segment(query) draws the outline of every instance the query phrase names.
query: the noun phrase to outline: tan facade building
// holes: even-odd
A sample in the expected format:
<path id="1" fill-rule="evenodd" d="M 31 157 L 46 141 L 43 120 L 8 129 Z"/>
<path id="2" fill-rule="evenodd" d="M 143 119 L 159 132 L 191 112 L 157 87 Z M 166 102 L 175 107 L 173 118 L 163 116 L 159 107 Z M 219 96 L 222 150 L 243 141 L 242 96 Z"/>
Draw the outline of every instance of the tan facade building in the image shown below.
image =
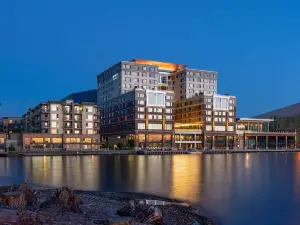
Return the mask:
<path id="1" fill-rule="evenodd" d="M 80 103 L 82 104 L 75 103 L 71 100 L 64 101 L 53 101 L 43 102 L 34 108 L 29 109 L 29 111 L 23 116 L 24 132 L 34 133 L 57 134 L 99 134 L 99 130 L 100 116 L 98 107 L 92 103 Z"/>
<path id="2" fill-rule="evenodd" d="M 191 69 L 185 65 L 148 60 L 138 59 L 134 59 L 130 61 L 122 61 L 104 71 L 97 76 L 98 84 L 98 105 L 103 102 L 110 100 L 136 88 L 152 90 L 165 90 L 174 91 L 176 94 L 176 100 L 189 98 L 201 93 L 210 94 L 217 94 L 217 72 L 211 71 Z"/>

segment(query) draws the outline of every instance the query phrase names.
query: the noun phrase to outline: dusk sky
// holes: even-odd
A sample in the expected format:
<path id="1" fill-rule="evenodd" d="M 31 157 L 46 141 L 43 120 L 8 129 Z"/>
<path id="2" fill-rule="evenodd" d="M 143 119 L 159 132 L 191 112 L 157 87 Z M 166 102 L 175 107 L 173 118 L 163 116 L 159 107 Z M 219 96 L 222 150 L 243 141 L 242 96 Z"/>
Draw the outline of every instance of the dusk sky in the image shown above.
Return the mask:
<path id="1" fill-rule="evenodd" d="M 0 103 L 0 116 L 21 116 L 29 107 L 33 107 L 42 101 L 61 99 L 70 93 L 96 88 L 96 75 L 108 67 L 118 62 L 139 58 L 186 64 L 191 68 L 219 71 L 218 93 L 223 94 L 228 93 L 237 97 L 237 109 L 239 117 L 251 116 L 280 107 L 299 102 L 300 64 L 300 23 L 299 4 L 295 1 L 266 1 L 256 0 L 250 1 L 154 0 L 150 1 L 142 0 L 131 1 L 119 0 L 90 0 L 86 1 L 72 0 L 26 0 L 0 0 Z"/>

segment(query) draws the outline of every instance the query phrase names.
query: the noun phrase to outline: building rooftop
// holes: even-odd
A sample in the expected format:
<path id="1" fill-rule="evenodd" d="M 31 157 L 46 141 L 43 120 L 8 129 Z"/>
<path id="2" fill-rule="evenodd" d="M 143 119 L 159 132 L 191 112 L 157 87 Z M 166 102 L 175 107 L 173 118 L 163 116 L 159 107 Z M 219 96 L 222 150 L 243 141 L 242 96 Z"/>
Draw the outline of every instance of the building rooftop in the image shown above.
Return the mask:
<path id="1" fill-rule="evenodd" d="M 272 122 L 275 120 L 271 119 L 267 119 L 253 118 L 237 118 L 237 121 L 250 122 Z"/>
<path id="2" fill-rule="evenodd" d="M 182 69 L 186 67 L 186 65 L 182 64 L 178 64 L 166 62 L 162 62 L 150 60 L 138 59 L 133 59 L 129 62 L 133 62 L 148 65 L 152 65 L 157 66 L 160 68 L 158 69 L 166 70 L 170 70 L 174 71 Z"/>

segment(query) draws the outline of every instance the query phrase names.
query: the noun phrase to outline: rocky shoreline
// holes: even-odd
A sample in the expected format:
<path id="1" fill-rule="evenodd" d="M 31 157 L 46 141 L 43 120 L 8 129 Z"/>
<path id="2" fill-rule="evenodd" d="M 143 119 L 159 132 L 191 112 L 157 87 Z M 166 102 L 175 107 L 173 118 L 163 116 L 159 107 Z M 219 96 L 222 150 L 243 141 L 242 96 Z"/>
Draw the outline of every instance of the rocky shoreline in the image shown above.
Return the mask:
<path id="1" fill-rule="evenodd" d="M 13 185 L 0 187 L 0 198 L 2 205 L 0 212 L 0 224 L 25 225 L 33 224 L 42 225 L 46 224 L 53 225 L 74 224 L 93 225 L 91 224 L 114 225 L 148 225 L 152 224 L 159 225 L 214 225 L 215 223 L 205 216 L 201 214 L 199 208 L 181 201 L 146 194 L 132 193 L 106 193 L 94 191 L 80 191 L 74 190 L 64 187 L 57 189 L 43 189 L 33 190 L 28 187 L 26 182 L 23 181 L 20 185 Z"/>

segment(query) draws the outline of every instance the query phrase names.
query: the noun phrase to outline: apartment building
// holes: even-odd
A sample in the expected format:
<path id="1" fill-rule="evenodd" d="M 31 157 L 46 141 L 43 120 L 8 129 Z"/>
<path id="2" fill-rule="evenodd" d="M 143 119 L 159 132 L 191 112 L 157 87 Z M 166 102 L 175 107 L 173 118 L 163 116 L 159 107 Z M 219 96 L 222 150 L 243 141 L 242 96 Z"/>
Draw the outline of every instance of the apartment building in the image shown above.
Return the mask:
<path id="1" fill-rule="evenodd" d="M 2 117 L 0 120 L 0 132 L 10 133 L 11 132 L 21 132 L 23 129 L 23 122 L 21 117 Z"/>
<path id="2" fill-rule="evenodd" d="M 43 102 L 38 105 L 34 108 L 29 109 L 27 113 L 23 116 L 24 132 L 34 133 L 57 134 L 99 134 L 99 127 L 100 119 L 99 110 L 97 106 L 93 103 L 75 103 L 71 99 L 66 101 L 53 101 Z"/>
<path id="3" fill-rule="evenodd" d="M 100 104 L 101 112 L 101 135 L 102 137 L 110 148 L 150 148 L 148 149 L 167 147 L 171 148 L 173 145 L 174 109 L 173 111 L 174 91 L 146 90 L 139 88 L 137 88 L 120 96 L 104 102 Z"/>
<path id="4" fill-rule="evenodd" d="M 174 91 L 176 94 L 176 100 L 184 99 L 192 97 L 199 93 L 212 94 L 217 94 L 217 72 L 211 71 L 190 69 L 186 65 L 147 60 L 139 59 L 134 59 L 130 61 L 122 61 L 114 65 L 98 75 L 97 77 L 98 89 L 97 88 L 98 94 L 97 98 L 98 100 L 98 106 L 101 103 L 119 96 L 136 88 L 139 88 L 153 90 L 165 90 Z"/>
<path id="5" fill-rule="evenodd" d="M 228 95 L 213 95 L 201 94 L 199 95 L 188 99 L 176 101 L 175 116 L 175 143 L 177 147 L 185 149 L 195 148 L 200 149 L 206 148 L 211 149 L 220 148 L 229 149 L 233 149 L 235 145 L 236 119 L 236 97 Z"/>

